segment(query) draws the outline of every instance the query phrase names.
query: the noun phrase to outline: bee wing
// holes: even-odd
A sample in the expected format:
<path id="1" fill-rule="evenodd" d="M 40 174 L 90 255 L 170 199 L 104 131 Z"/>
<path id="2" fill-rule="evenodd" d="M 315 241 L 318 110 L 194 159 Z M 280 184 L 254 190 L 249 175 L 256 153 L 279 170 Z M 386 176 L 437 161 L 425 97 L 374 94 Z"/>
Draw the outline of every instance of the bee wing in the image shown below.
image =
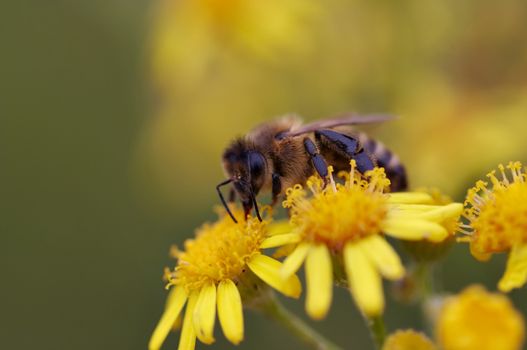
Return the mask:
<path id="1" fill-rule="evenodd" d="M 328 119 L 318 121 L 301 126 L 281 135 L 284 137 L 291 137 L 315 131 L 315 130 L 333 128 L 338 126 L 351 125 L 370 124 L 383 122 L 389 120 L 396 118 L 391 115 L 366 115 L 362 116 L 353 114 L 346 114 L 339 117 Z"/>

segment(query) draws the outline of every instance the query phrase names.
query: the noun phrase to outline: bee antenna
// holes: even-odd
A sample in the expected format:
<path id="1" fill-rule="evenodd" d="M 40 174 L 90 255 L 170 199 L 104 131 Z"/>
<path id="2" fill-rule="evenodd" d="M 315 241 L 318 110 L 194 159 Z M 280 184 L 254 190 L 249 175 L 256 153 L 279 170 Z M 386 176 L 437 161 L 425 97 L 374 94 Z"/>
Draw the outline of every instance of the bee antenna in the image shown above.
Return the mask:
<path id="1" fill-rule="evenodd" d="M 232 220 L 236 223 L 238 223 L 238 222 L 232 213 L 226 201 L 225 200 L 221 191 L 220 188 L 221 187 L 230 183 L 234 180 L 233 179 L 229 179 L 223 182 L 222 182 L 216 186 L 216 189 L 221 201 L 227 212 L 230 216 Z"/>
<path id="2" fill-rule="evenodd" d="M 257 217 L 258 218 L 260 222 L 262 222 L 262 218 L 261 218 L 257 202 L 253 191 L 251 191 L 251 197 L 255 210 Z"/>

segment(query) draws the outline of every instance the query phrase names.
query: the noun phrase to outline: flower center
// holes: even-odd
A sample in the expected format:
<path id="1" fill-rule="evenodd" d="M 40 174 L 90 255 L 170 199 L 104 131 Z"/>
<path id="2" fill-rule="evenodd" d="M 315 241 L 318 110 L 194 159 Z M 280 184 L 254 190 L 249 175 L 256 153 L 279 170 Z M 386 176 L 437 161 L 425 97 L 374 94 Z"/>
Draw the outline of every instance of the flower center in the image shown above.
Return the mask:
<path id="1" fill-rule="evenodd" d="M 185 251 L 177 252 L 178 263 L 170 278 L 171 284 L 184 286 L 189 291 L 200 290 L 204 284 L 212 282 L 217 283 L 226 279 L 237 281 L 239 276 L 245 271 L 247 262 L 260 251 L 260 246 L 266 235 L 266 221 L 260 222 L 255 218 L 248 218 L 246 222 L 234 223 L 229 216 L 223 215 L 218 221 L 212 224 L 205 224 L 197 230 L 196 239 L 190 239 L 185 242 Z M 238 217 L 243 216 L 241 212 L 233 213 Z"/>
<path id="2" fill-rule="evenodd" d="M 473 231 L 472 248 L 475 252 L 491 253 L 509 250 L 514 244 L 527 242 L 527 184 L 525 180 L 526 175 L 522 170 L 521 163 L 510 163 L 507 167 L 512 175 L 512 179 L 505 174 L 504 167 L 500 165 L 499 168 L 502 174 L 501 179 L 497 178 L 494 171 L 487 175 L 493 184 L 492 190 L 487 188 L 487 183 L 480 181 L 469 192 L 466 203 L 465 217 L 470 221 L 470 227 Z"/>
<path id="3" fill-rule="evenodd" d="M 288 190 L 284 206 L 291 209 L 291 219 L 293 224 L 298 227 L 305 240 L 322 243 L 334 250 L 340 251 L 348 241 L 358 240 L 381 231 L 381 224 L 387 213 L 388 209 L 386 196 L 383 191 L 389 183 L 382 168 L 377 168 L 362 177 L 355 169 L 353 161 L 351 174 L 344 174 L 345 184 L 335 184 L 330 173 L 331 185 L 324 187 L 321 179 L 312 177 L 308 180 L 307 184 L 314 196 L 309 198 L 306 191 L 298 185 Z"/>

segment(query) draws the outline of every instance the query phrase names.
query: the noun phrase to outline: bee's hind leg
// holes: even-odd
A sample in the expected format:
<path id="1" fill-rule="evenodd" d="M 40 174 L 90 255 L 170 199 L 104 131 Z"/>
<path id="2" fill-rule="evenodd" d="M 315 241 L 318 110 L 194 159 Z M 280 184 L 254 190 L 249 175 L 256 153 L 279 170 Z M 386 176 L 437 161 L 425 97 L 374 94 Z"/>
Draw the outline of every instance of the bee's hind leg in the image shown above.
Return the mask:
<path id="1" fill-rule="evenodd" d="M 325 184 L 327 184 L 328 168 L 327 163 L 324 158 L 319 152 L 314 142 L 308 138 L 304 138 L 304 146 L 311 159 L 313 166 L 317 172 L 321 177 L 324 181 Z"/>
<path id="2" fill-rule="evenodd" d="M 361 173 L 371 170 L 375 167 L 375 163 L 359 144 L 359 142 L 354 138 L 348 135 L 333 130 L 325 129 L 323 130 L 315 130 L 315 138 L 318 143 L 332 149 L 346 158 L 356 160 L 357 168 Z"/>

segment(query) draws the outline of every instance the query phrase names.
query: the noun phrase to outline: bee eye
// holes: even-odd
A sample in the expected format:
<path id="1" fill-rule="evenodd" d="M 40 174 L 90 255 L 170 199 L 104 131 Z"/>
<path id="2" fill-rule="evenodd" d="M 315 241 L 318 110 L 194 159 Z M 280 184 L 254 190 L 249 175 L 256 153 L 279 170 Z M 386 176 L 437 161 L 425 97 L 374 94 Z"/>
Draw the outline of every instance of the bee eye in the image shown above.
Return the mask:
<path id="1" fill-rule="evenodd" d="M 263 174 L 266 164 L 265 159 L 261 153 L 257 152 L 252 152 L 248 154 L 248 162 L 249 168 L 251 175 L 251 177 L 257 177 Z"/>

